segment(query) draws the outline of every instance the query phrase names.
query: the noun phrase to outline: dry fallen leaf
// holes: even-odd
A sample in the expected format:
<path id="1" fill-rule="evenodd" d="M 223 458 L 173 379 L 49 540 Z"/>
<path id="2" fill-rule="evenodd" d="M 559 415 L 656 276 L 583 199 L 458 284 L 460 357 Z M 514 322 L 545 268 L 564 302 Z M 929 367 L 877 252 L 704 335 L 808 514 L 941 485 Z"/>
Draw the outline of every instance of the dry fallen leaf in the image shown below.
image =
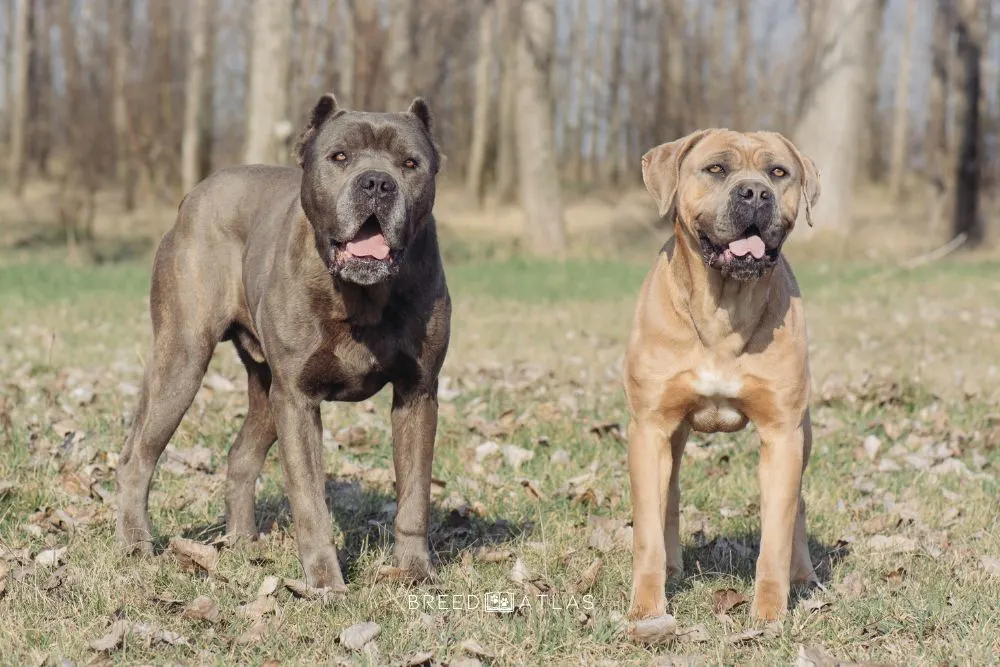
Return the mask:
<path id="1" fill-rule="evenodd" d="M 347 591 L 346 587 L 335 588 L 314 588 L 300 580 L 284 578 L 283 585 L 296 596 L 308 600 L 315 600 L 331 598 L 336 598 L 344 595 Z"/>
<path id="2" fill-rule="evenodd" d="M 6 590 L 6 582 L 7 576 L 9 572 L 9 566 L 4 562 L 0 560 L 0 600 L 3 597 Z"/>
<path id="3" fill-rule="evenodd" d="M 764 635 L 764 631 L 759 629 L 748 629 L 739 633 L 727 635 L 723 637 L 723 641 L 728 644 L 736 644 L 754 640 Z"/>
<path id="4" fill-rule="evenodd" d="M 863 575 L 859 572 L 851 572 L 844 577 L 840 584 L 836 586 L 836 590 L 842 595 L 849 599 L 856 598 L 864 594 L 867 589 Z"/>
<path id="5" fill-rule="evenodd" d="M 364 646 L 375 639 L 381 633 L 381 628 L 377 623 L 371 622 L 366 622 L 353 625 L 343 630 L 339 637 L 340 643 L 351 650 L 357 651 L 361 650 Z"/>
<path id="6" fill-rule="evenodd" d="M 916 551 L 918 547 L 918 543 L 915 539 L 897 535 L 888 536 L 882 535 L 875 535 L 869 538 L 868 543 L 869 548 L 876 552 L 891 554 L 894 553 L 902 553 Z"/>
<path id="7" fill-rule="evenodd" d="M 987 573 L 995 577 L 1000 577 L 1000 558 L 989 556 L 982 556 L 980 559 L 980 564 Z"/>
<path id="8" fill-rule="evenodd" d="M 130 625 L 128 621 L 124 619 L 119 619 L 112 624 L 104 635 L 98 639 L 89 642 L 91 649 L 98 652 L 115 650 L 122 643 L 129 629 Z"/>
<path id="9" fill-rule="evenodd" d="M 636 622 L 629 627 L 628 634 L 631 640 L 641 643 L 652 645 L 666 643 L 674 640 L 677 635 L 677 626 L 676 621 L 672 615 L 664 615 L 641 620 Z"/>
<path id="10" fill-rule="evenodd" d="M 181 617 L 192 620 L 204 620 L 215 624 L 221 618 L 221 613 L 218 606 L 215 601 L 206 596 L 198 596 L 183 610 Z"/>
<path id="11" fill-rule="evenodd" d="M 244 645 L 254 644 L 262 641 L 269 627 L 267 621 L 263 618 L 258 618 L 253 624 L 250 629 L 243 633 L 235 640 L 237 644 Z"/>
<path id="12" fill-rule="evenodd" d="M 263 581 L 257 591 L 257 597 L 267 597 L 273 595 L 281 584 L 281 578 L 269 574 Z"/>
<path id="13" fill-rule="evenodd" d="M 708 630 L 704 624 L 699 624 L 689 628 L 678 630 L 677 635 L 678 640 L 682 643 L 700 643 L 710 641 L 711 636 Z"/>
<path id="14" fill-rule="evenodd" d="M 540 489 L 537 480 L 525 479 L 521 481 L 522 487 L 526 489 L 527 494 L 534 500 L 545 500 L 545 496 Z"/>
<path id="15" fill-rule="evenodd" d="M 56 565 L 61 561 L 67 550 L 66 546 L 61 548 L 54 548 L 46 549 L 37 554 L 34 560 L 35 564 L 42 567 L 50 567 Z"/>
<path id="16" fill-rule="evenodd" d="M 403 662 L 404 667 L 419 667 L 417 666 L 428 664 L 432 662 L 434 655 L 434 651 L 421 651 L 405 658 Z"/>
<path id="17" fill-rule="evenodd" d="M 534 452 L 512 444 L 507 444 L 500 447 L 501 453 L 507 465 L 511 466 L 515 471 L 519 470 L 522 464 L 533 459 L 535 455 Z"/>
<path id="18" fill-rule="evenodd" d="M 495 563 L 507 561 L 513 558 L 513 552 L 506 550 L 502 550 L 492 549 L 484 546 L 477 548 L 473 555 L 476 561 L 482 563 Z"/>
<path id="19" fill-rule="evenodd" d="M 464 640 L 458 644 L 457 649 L 470 655 L 483 658 L 490 659 L 494 658 L 496 654 L 482 645 L 480 642 L 475 639 L 470 638 Z"/>
<path id="20" fill-rule="evenodd" d="M 863 448 L 867 458 L 871 461 L 875 460 L 881 447 L 881 441 L 876 435 L 867 435 L 863 442 Z"/>
<path id="21" fill-rule="evenodd" d="M 748 602 L 747 598 L 734 589 L 720 589 L 713 592 L 713 610 L 715 614 L 727 614 L 730 610 L 740 606 Z"/>
<path id="22" fill-rule="evenodd" d="M 277 614 L 278 610 L 277 603 L 274 597 L 259 597 L 244 605 L 241 605 L 238 609 L 241 615 L 251 620 L 257 620 L 269 614 Z"/>
<path id="23" fill-rule="evenodd" d="M 218 564 L 219 556 L 218 552 L 213 546 L 200 543 L 181 537 L 171 537 L 169 543 L 168 550 L 175 556 L 182 568 L 186 571 L 194 573 L 200 569 L 209 574 L 214 574 Z"/>
<path id="24" fill-rule="evenodd" d="M 573 587 L 573 591 L 579 594 L 583 594 L 590 590 L 596 582 L 598 576 L 603 564 L 602 559 L 597 558 L 583 571 Z"/>
<path id="25" fill-rule="evenodd" d="M 820 599 L 811 598 L 809 599 L 803 599 L 800 604 L 801 609 L 807 613 L 820 612 L 832 607 L 831 603 Z"/>

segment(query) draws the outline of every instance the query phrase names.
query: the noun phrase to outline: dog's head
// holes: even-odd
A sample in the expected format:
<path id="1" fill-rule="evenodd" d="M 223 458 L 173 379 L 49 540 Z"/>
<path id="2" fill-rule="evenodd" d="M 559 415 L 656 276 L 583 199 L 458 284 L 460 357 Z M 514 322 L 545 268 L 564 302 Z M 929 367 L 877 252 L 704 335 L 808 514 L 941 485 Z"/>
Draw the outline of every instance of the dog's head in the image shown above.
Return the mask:
<path id="1" fill-rule="evenodd" d="M 724 277 L 745 281 L 760 277 L 777 261 L 782 245 L 794 226 L 801 202 L 804 198 L 807 220 L 811 226 L 811 210 L 819 196 L 819 173 L 812 160 L 802 155 L 788 139 L 775 132 L 743 133 L 714 129 L 700 131 L 650 150 L 642 158 L 643 178 L 648 191 L 658 201 L 660 216 L 671 214 L 680 232 L 697 241 L 706 264 L 721 271 Z"/>
<path id="2" fill-rule="evenodd" d="M 341 110 L 332 94 L 325 94 L 315 106 L 309 123 L 298 139 L 294 151 L 298 163 L 303 169 L 301 192 L 302 207 L 315 232 L 317 247 L 330 273 L 345 281 L 366 286 L 380 283 L 396 275 L 405 259 L 408 245 L 431 214 L 435 198 L 435 178 L 440 165 L 440 156 L 434 140 L 431 114 L 427 104 L 418 97 L 404 113 L 375 113 Z"/>

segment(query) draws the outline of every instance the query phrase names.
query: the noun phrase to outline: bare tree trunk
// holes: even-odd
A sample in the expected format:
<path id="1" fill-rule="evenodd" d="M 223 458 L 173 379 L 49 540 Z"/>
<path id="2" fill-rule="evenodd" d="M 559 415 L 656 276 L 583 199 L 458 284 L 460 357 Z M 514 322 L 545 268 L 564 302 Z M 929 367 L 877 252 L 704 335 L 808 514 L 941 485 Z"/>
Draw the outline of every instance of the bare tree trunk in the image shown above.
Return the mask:
<path id="1" fill-rule="evenodd" d="M 731 84 L 733 104 L 732 127 L 738 131 L 748 131 L 748 125 L 749 110 L 748 91 L 749 65 L 755 61 L 751 30 L 749 0 L 737 0 L 736 15 L 737 45 L 737 56 L 731 64 Z"/>
<path id="2" fill-rule="evenodd" d="M 339 69 L 339 89 L 336 93 L 339 103 L 343 106 L 350 108 L 356 108 L 355 67 L 356 26 L 354 12 L 354 0 L 340 0 L 340 21 L 345 29 L 341 31 L 339 41 L 338 61 Z"/>
<path id="3" fill-rule="evenodd" d="M 573 103 L 571 117 L 567 133 L 567 154 L 569 162 L 568 174 L 573 183 L 578 186 L 582 180 L 584 159 L 583 148 L 585 109 L 590 99 L 587 63 L 589 51 L 589 2 L 580 2 L 575 5 L 576 13 L 571 37 L 570 60 L 572 71 L 572 91 L 571 95 Z"/>
<path id="4" fill-rule="evenodd" d="M 707 82 L 706 97 L 709 101 L 710 112 L 709 119 L 710 124 L 717 127 L 724 127 L 728 125 L 726 112 L 732 101 L 733 90 L 728 90 L 725 81 L 734 68 L 727 58 L 726 45 L 730 43 L 727 33 L 727 20 L 731 6 L 731 0 L 716 0 L 711 7 L 703 2 L 707 10 L 712 12 L 711 21 L 710 43 L 708 51 L 710 67 L 710 78 Z"/>
<path id="5" fill-rule="evenodd" d="M 354 108 L 361 110 L 375 110 L 384 104 L 384 97 L 380 99 L 380 78 L 384 35 L 379 21 L 378 3 L 371 0 L 354 0 L 355 48 L 355 68 L 354 91 L 356 99 Z"/>
<path id="6" fill-rule="evenodd" d="M 610 52 L 610 68 L 607 78 L 601 83 L 609 92 L 608 109 L 609 117 L 606 144 L 602 151 L 600 176 L 602 184 L 613 184 L 617 182 L 618 154 L 624 140 L 622 134 L 623 117 L 622 102 L 623 65 L 626 24 L 626 13 L 631 0 L 617 0 L 611 4 L 612 22 Z"/>
<path id="7" fill-rule="evenodd" d="M 15 75 L 13 87 L 14 95 L 10 101 L 12 105 L 10 138 L 11 142 L 9 161 L 9 176 L 12 193 L 17 197 L 22 196 L 25 177 L 29 91 L 29 68 L 33 44 L 33 0 L 16 0 L 16 20 L 13 37 L 13 49 L 15 58 L 14 71 Z"/>
<path id="8" fill-rule="evenodd" d="M 3 46 L 3 116 L 4 124 L 0 134 L 9 143 L 10 137 L 14 92 L 15 64 L 14 35 L 16 27 L 16 5 L 15 0 L 3 0 L 4 4 L 3 19 L 3 35 L 4 39 Z"/>
<path id="9" fill-rule="evenodd" d="M 865 67 L 866 75 L 864 82 L 864 109 L 859 143 L 861 147 L 860 166 L 872 182 L 884 182 L 885 175 L 884 142 L 884 121 L 880 112 L 879 97 L 879 74 L 885 51 L 882 26 L 887 0 L 867 0 L 877 5 L 876 14 L 878 18 L 866 30 L 867 47 L 865 51 L 869 56 L 869 64 Z"/>
<path id="10" fill-rule="evenodd" d="M 798 143 L 803 152 L 813 158 L 823 175 L 824 194 L 812 214 L 818 225 L 843 233 L 850 229 L 856 172 L 859 165 L 858 140 L 863 127 L 864 103 L 864 84 L 870 62 L 869 41 L 866 34 L 870 25 L 877 20 L 878 3 L 867 0 L 841 0 L 827 6 L 828 14 L 822 34 L 824 40 L 819 70 L 824 78 L 816 84 L 796 134 Z"/>
<path id="11" fill-rule="evenodd" d="M 491 127 L 492 90 L 491 79 L 494 63 L 494 41 L 495 5 L 493 0 L 486 0 L 481 10 L 478 29 L 478 49 L 475 76 L 475 98 L 473 112 L 473 125 L 466 185 L 467 193 L 475 200 L 481 203 L 483 192 L 483 177 L 485 166 L 486 153 Z"/>
<path id="12" fill-rule="evenodd" d="M 910 111 L 909 105 L 910 95 L 910 76 L 912 65 L 911 47 L 917 4 L 916 0 L 906 0 L 905 21 L 897 73 L 893 129 L 892 136 L 889 192 L 893 201 L 900 201 L 907 167 L 907 151 Z"/>
<path id="13" fill-rule="evenodd" d="M 522 0 L 520 34 L 518 39 L 517 138 L 521 199 L 525 217 L 526 237 L 532 249 L 541 254 L 561 256 L 566 250 L 565 228 L 553 137 L 552 101 L 549 96 L 549 73 L 555 38 L 553 27 L 554 22 L 555 0 Z"/>
<path id="14" fill-rule="evenodd" d="M 132 13 L 132 0 L 115 0 L 109 16 L 112 57 L 112 122 L 115 138 L 116 175 L 124 190 L 124 207 L 127 212 L 135 208 L 135 167 L 132 163 L 130 129 L 126 83 L 130 55 L 130 41 Z"/>
<path id="15" fill-rule="evenodd" d="M 949 76 L 951 55 L 951 38 L 952 15 L 949 9 L 949 0 L 936 0 L 933 20 L 933 29 L 931 63 L 932 70 L 931 74 L 929 98 L 929 116 L 926 134 L 925 156 L 928 167 L 930 183 L 928 207 L 928 227 L 933 230 L 940 227 L 944 214 L 945 203 L 947 199 L 949 175 L 946 166 L 948 162 L 948 141 L 947 137 L 948 103 L 950 88 Z"/>
<path id="16" fill-rule="evenodd" d="M 962 65 L 963 97 L 963 114 L 961 118 L 961 134 L 956 176 L 955 206 L 952 227 L 954 235 L 967 234 L 969 246 L 979 245 L 984 237 L 983 223 L 979 211 L 980 184 L 981 178 L 980 147 L 982 141 L 980 111 L 982 54 L 984 34 L 979 0 L 965 0 L 960 3 L 959 15 L 956 25 L 958 54 Z"/>
<path id="17" fill-rule="evenodd" d="M 413 55 L 413 12 L 418 6 L 418 0 L 392 0 L 389 7 L 390 17 L 387 62 L 389 77 L 390 98 L 387 109 L 398 111 L 405 110 L 413 97 L 411 66 Z"/>
<path id="18" fill-rule="evenodd" d="M 513 199 L 517 183 L 517 146 L 515 120 L 518 79 L 517 69 L 518 63 L 516 43 L 520 25 L 518 8 L 520 0 L 499 0 L 502 58 L 498 124 L 496 194 L 498 201 L 502 203 Z"/>
<path id="19" fill-rule="evenodd" d="M 209 45 L 211 38 L 211 17 L 213 10 L 213 0 L 193 0 L 189 17 L 189 28 L 191 39 L 185 97 L 185 106 L 181 166 L 182 192 L 187 193 L 208 174 L 204 172 L 204 147 L 210 131 L 210 99 L 206 99 L 210 93 L 211 63 L 209 56 Z"/>
<path id="20" fill-rule="evenodd" d="M 282 164 L 288 159 L 287 138 L 279 125 L 288 122 L 287 93 L 287 80 L 290 64 L 292 21 L 292 0 L 257 0 L 255 8 L 247 118 L 248 119 L 244 161 L 248 163 L 261 163 Z"/>

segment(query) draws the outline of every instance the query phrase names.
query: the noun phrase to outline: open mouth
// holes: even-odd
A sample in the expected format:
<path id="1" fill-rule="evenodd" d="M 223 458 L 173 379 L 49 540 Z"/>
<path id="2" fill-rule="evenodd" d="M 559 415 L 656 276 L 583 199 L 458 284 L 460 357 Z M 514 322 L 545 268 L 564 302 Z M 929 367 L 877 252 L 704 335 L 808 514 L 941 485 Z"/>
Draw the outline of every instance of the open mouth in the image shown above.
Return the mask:
<path id="1" fill-rule="evenodd" d="M 751 225 L 740 237 L 724 244 L 716 244 L 703 232 L 699 233 L 699 238 L 705 263 L 711 267 L 721 270 L 724 276 L 744 280 L 760 276 L 777 261 L 781 247 L 767 248 L 760 231 L 756 225 Z"/>
<path id="2" fill-rule="evenodd" d="M 366 220 L 353 238 L 345 242 L 334 242 L 336 261 L 357 260 L 362 260 L 384 262 L 392 261 L 392 252 L 383 233 L 377 216 L 372 214 Z"/>

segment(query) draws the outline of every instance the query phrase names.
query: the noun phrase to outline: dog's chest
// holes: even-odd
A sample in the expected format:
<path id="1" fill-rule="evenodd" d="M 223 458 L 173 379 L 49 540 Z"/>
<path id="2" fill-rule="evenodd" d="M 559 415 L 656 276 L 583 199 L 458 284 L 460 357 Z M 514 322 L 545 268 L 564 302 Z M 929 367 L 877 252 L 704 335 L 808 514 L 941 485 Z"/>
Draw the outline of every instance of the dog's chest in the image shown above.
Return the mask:
<path id="1" fill-rule="evenodd" d="M 706 433 L 739 431 L 747 425 L 748 419 L 738 408 L 736 404 L 742 389 L 742 381 L 736 371 L 706 362 L 697 366 L 692 372 L 690 386 L 693 395 L 692 406 L 687 418 L 692 428 L 696 431 Z"/>
<path id="2" fill-rule="evenodd" d="M 302 371 L 300 386 L 309 394 L 328 401 L 359 401 L 368 399 L 390 382 L 395 382 L 417 371 L 417 364 L 413 357 L 405 353 L 404 347 L 391 337 L 384 338 L 380 343 L 371 345 L 345 337 L 325 344 L 311 356 Z"/>

